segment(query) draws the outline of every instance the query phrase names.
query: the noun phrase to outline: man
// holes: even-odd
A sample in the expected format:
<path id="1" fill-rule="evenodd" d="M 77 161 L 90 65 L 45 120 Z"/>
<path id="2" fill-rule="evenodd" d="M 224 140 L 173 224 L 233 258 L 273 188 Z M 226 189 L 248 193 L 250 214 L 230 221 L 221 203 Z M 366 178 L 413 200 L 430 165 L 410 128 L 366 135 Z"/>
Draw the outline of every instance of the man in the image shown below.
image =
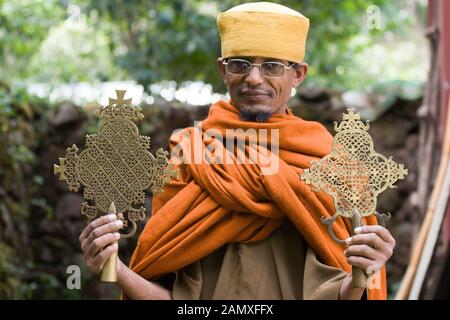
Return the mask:
<path id="1" fill-rule="evenodd" d="M 306 77 L 308 66 L 303 60 L 309 20 L 299 13 L 284 6 L 268 3 L 250 3 L 235 7 L 219 15 L 217 22 L 221 36 L 222 56 L 217 61 L 217 67 L 228 89 L 231 98 L 229 102 L 221 101 L 211 106 L 209 115 L 198 127 L 185 129 L 171 137 L 172 159 L 176 148 L 184 161 L 178 161 L 180 177 L 153 199 L 153 214 L 140 237 L 129 268 L 119 261 L 118 282 L 127 297 L 133 299 L 362 299 L 386 299 L 384 265 L 392 254 L 395 242 L 388 230 L 380 226 L 366 225 L 349 239 L 348 225 L 342 220 L 336 222 L 335 233 L 342 238 L 347 238 L 347 249 L 332 241 L 319 218 L 334 215 L 332 200 L 326 194 L 313 192 L 300 180 L 299 175 L 309 166 L 310 160 L 322 157 L 330 152 L 332 137 L 320 124 L 299 119 L 292 114 L 287 105 L 292 89 L 298 86 Z M 250 140 L 237 134 L 230 137 L 229 130 L 268 130 L 278 132 L 278 141 L 270 140 L 268 145 L 277 147 L 278 153 L 262 153 L 268 149 L 258 145 L 254 150 L 261 159 L 278 160 L 275 172 L 264 174 L 262 161 L 240 163 L 235 159 L 231 162 L 195 161 L 195 152 L 208 148 L 212 142 L 221 146 L 216 137 L 201 134 L 213 130 L 233 141 Z M 80 242 L 87 264 L 97 274 L 109 256 L 117 250 L 117 241 L 122 223 L 114 214 L 96 219 L 86 227 L 80 236 Z M 352 287 L 351 265 L 368 271 L 376 269 L 380 280 L 375 287 L 367 290 Z M 245 146 L 244 157 L 248 158 L 251 147 Z M 228 156 L 235 149 L 223 151 Z M 197 140 L 200 135 L 200 148 Z"/>

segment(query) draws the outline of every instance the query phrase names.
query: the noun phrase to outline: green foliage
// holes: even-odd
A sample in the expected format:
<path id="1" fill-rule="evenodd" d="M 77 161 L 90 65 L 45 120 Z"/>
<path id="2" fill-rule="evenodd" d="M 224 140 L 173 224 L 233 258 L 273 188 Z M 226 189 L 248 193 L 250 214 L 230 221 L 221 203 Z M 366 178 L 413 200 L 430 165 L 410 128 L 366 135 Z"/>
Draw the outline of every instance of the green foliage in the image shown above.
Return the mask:
<path id="1" fill-rule="evenodd" d="M 220 54 L 219 37 L 216 26 L 216 14 L 233 6 L 247 1 L 225 0 L 219 2 L 213 1 L 154 1 L 150 3 L 139 0 L 126 1 L 116 0 L 100 0 L 85 6 L 85 10 L 96 9 L 101 17 L 106 17 L 117 26 L 112 32 L 119 36 L 113 46 L 127 46 L 123 54 L 117 57 L 119 65 L 129 71 L 133 78 L 144 85 L 165 80 L 175 80 L 178 84 L 190 80 L 200 80 L 214 85 L 216 91 L 224 91 L 224 87 L 215 69 L 215 60 Z M 302 1 L 284 0 L 278 2 L 301 12 L 310 19 L 311 25 L 307 46 L 306 62 L 311 66 L 308 79 L 309 85 L 337 88 L 360 86 L 362 78 L 366 77 L 365 82 L 376 81 L 380 72 L 369 79 L 365 71 L 365 64 L 376 61 L 356 61 L 357 54 L 363 50 L 367 50 L 375 41 L 392 32 L 404 32 L 417 22 L 414 16 L 399 13 L 399 9 L 406 5 L 404 1 L 393 2 L 385 0 L 377 0 L 368 4 L 365 0 L 344 1 L 340 0 L 306 0 Z M 374 28 L 369 30 L 369 5 L 377 6 L 383 23 L 380 29 Z M 358 35 L 364 35 L 364 41 L 352 41 Z"/>
<path id="2" fill-rule="evenodd" d="M 202 14 L 200 7 L 206 2 L 198 1 L 150 1 L 135 0 L 127 1 L 113 0 L 115 1 L 102 0 L 89 2 L 80 1 L 80 5 L 85 4 L 84 9 L 88 11 L 97 10 L 102 24 L 105 20 L 113 26 L 109 30 L 111 34 L 113 50 L 117 52 L 116 59 L 118 65 L 128 71 L 133 78 L 146 87 L 152 83 L 167 80 L 174 80 L 178 83 L 191 80 L 202 80 L 213 83 L 220 83 L 215 66 L 215 61 L 219 53 L 219 40 L 215 25 L 215 14 Z"/>
<path id="3" fill-rule="evenodd" d="M 19 299 L 32 298 L 34 293 L 33 277 L 47 279 L 51 275 L 41 274 L 35 276 L 30 272 L 33 258 L 31 249 L 26 245 L 29 241 L 28 234 L 24 232 L 29 226 L 30 213 L 38 206 L 49 215 L 52 211 L 52 207 L 36 194 L 43 183 L 43 178 L 36 174 L 30 174 L 36 164 L 36 150 L 40 142 L 38 138 L 42 133 L 42 126 L 39 124 L 43 115 L 51 109 L 46 101 L 29 96 L 24 88 L 17 88 L 11 89 L 7 86 L 0 83 L 0 213 L 2 217 L 0 224 L 0 298 Z"/>
<path id="4" fill-rule="evenodd" d="M 43 100 L 29 95 L 24 87 L 18 87 L 13 90 L 0 84 L 0 136 L 1 138 L 0 151 L 1 156 L 0 161 L 0 175 L 11 181 L 16 178 L 22 179 L 24 171 L 22 165 L 33 165 L 35 158 L 33 150 L 36 146 L 38 142 L 34 137 L 39 127 L 34 128 L 30 121 L 39 115 L 39 111 L 42 106 L 48 106 L 47 102 Z M 16 176 L 11 176 L 11 172 L 7 171 L 10 167 Z"/>
<path id="5" fill-rule="evenodd" d="M 64 15 L 64 7 L 56 0 L 18 0 L 12 1 L 0 0 L 0 81 L 9 81 L 13 79 L 18 79 L 29 75 L 27 68 L 32 57 L 39 49 L 42 43 L 47 37 L 49 30 L 63 19 Z"/>
<path id="6" fill-rule="evenodd" d="M 115 68 L 113 64 L 113 58 L 109 46 L 109 40 L 102 31 L 96 30 L 84 19 L 79 19 L 77 22 L 67 21 L 50 31 L 47 38 L 41 45 L 38 52 L 34 55 L 30 63 L 30 80 L 37 82 L 50 84 L 82 82 L 90 82 L 106 80 L 110 77 L 115 75 Z"/>
<path id="7" fill-rule="evenodd" d="M 30 229 L 36 228 L 37 221 L 49 224 L 55 220 L 54 203 L 41 192 L 47 187 L 43 172 L 51 174 L 47 167 L 38 172 L 38 157 L 48 131 L 49 122 L 54 106 L 43 100 L 30 96 L 24 86 L 18 86 L 17 82 L 43 82 L 54 85 L 69 82 L 134 79 L 148 89 L 150 84 L 163 81 L 175 81 L 179 85 L 186 81 L 199 80 L 214 85 L 215 91 L 224 91 L 223 84 L 216 71 L 215 60 L 220 54 L 219 37 L 216 26 L 216 14 L 244 1 L 228 0 L 216 1 L 194 0 L 39 0 L 0 0 L 0 292 L 0 298 L 60 298 L 79 299 L 85 292 L 66 290 L 63 270 L 52 271 L 41 269 L 36 257 L 43 248 L 66 256 L 74 251 L 63 237 L 52 235 L 42 241 L 43 247 L 33 248 L 32 240 L 40 238 L 42 234 L 30 234 Z M 420 78 L 417 70 L 422 69 L 427 59 L 410 54 L 405 56 L 395 50 L 395 36 L 406 36 L 413 26 L 417 35 L 421 36 L 420 21 L 404 12 L 405 3 L 415 3 L 423 18 L 425 10 L 424 0 L 402 1 L 375 0 L 371 3 L 380 9 L 385 21 L 381 29 L 368 30 L 367 25 L 367 12 L 369 4 L 363 0 L 280 0 L 279 3 L 289 6 L 308 16 L 311 22 L 306 58 L 310 68 L 306 85 L 340 89 L 363 86 L 377 80 L 380 74 L 401 81 L 373 87 L 383 92 L 404 86 L 402 81 Z M 141 124 L 143 134 L 162 129 L 163 107 L 153 106 L 147 119 L 153 119 Z M 389 40 L 394 50 L 378 49 L 377 42 Z M 94 133 L 97 127 L 82 118 L 87 132 Z M 373 68 L 381 57 L 385 60 L 386 71 Z M 421 93 L 414 88 L 401 93 L 407 95 Z M 82 288 L 88 287 L 89 277 L 82 277 Z M 60 261 L 57 265 L 69 265 L 72 261 Z M 84 136 L 85 131 L 79 129 L 78 136 Z M 63 149 L 51 152 L 63 154 Z M 416 51 L 406 46 L 408 52 Z"/>
<path id="8" fill-rule="evenodd" d="M 310 66 L 308 78 L 305 84 L 309 86 L 317 86 L 332 89 L 349 89 L 360 88 L 368 84 L 373 84 L 379 81 L 393 80 L 389 78 L 380 79 L 380 75 L 384 77 L 387 70 L 393 70 L 397 77 L 401 69 L 393 64 L 382 65 L 381 68 L 372 73 L 367 72 L 367 68 L 374 65 L 380 67 L 379 60 L 383 60 L 390 51 L 378 52 L 373 49 L 380 41 L 383 45 L 389 42 L 387 38 L 404 37 L 411 31 L 411 27 L 420 24 L 413 15 L 406 14 L 400 15 L 406 5 L 405 1 L 394 1 L 379 0 L 368 2 L 364 0 L 344 1 L 334 0 L 298 1 L 284 1 L 285 5 L 291 3 L 292 8 L 296 9 L 305 14 L 310 20 L 310 31 L 308 36 L 307 49 L 305 60 Z M 373 54 L 360 58 L 363 51 Z M 374 18 L 380 18 L 378 27 Z M 419 66 L 425 70 L 425 62 Z M 394 46 L 392 39 L 390 46 Z M 375 13 L 375 17 L 370 16 Z M 416 30 L 420 34 L 421 30 Z M 419 3 L 415 4 L 420 7 Z"/>
<path id="9" fill-rule="evenodd" d="M 66 286 L 66 266 L 81 263 L 76 258 L 79 251 L 79 243 L 74 244 L 76 237 L 68 236 L 68 232 L 75 232 L 78 221 L 73 216 L 63 217 L 55 215 L 55 199 L 60 198 L 57 189 L 53 184 L 49 189 L 52 177 L 50 160 L 56 162 L 58 155 L 63 156 L 66 145 L 60 147 L 53 137 L 54 126 L 52 122 L 58 109 L 47 101 L 29 95 L 24 87 L 10 87 L 0 82 L 0 262 L 0 299 L 80 299 L 89 295 L 86 290 L 69 290 Z M 86 127 L 90 125 L 90 120 L 86 121 L 80 107 L 73 107 L 80 111 L 80 118 L 76 118 L 67 129 L 69 133 L 80 123 L 80 135 L 84 136 Z M 83 289 L 88 288 L 92 278 L 89 270 L 83 270 L 81 284 Z"/>
<path id="10" fill-rule="evenodd" d="M 0 241 L 0 297 L 4 299 L 5 298 L 10 298 L 10 299 L 19 297 L 17 294 L 19 290 L 20 279 L 14 271 L 15 267 L 11 262 L 13 257 L 12 254 L 12 248 L 5 243 Z"/>
<path id="11" fill-rule="evenodd" d="M 174 80 L 179 85 L 186 81 L 198 80 L 213 84 L 215 91 L 223 92 L 225 88 L 216 71 L 215 60 L 220 54 L 220 45 L 216 22 L 217 14 L 237 4 L 249 1 L 224 0 L 220 1 L 192 0 L 77 0 L 70 2 L 54 0 L 30 0 L 10 1 L 0 0 L 0 57 L 1 79 L 10 83 L 15 80 L 26 79 L 51 83 L 134 79 L 148 90 L 151 83 Z M 418 59 L 415 54 L 405 58 L 405 65 L 396 66 L 401 60 L 387 57 L 400 50 L 395 46 L 395 39 L 406 37 L 413 29 L 421 35 L 420 27 L 424 23 L 416 17 L 424 17 L 426 2 L 422 0 L 406 1 L 375 0 L 370 3 L 364 0 L 279 0 L 278 2 L 301 12 L 310 19 L 311 25 L 307 45 L 306 61 L 310 67 L 306 85 L 341 89 L 358 87 L 365 83 L 374 83 L 386 71 L 379 68 L 392 70 L 386 80 L 417 78 L 417 73 L 403 71 L 413 66 L 412 59 Z M 374 5 L 383 22 L 381 28 L 369 28 L 371 9 Z M 379 41 L 390 44 L 393 52 L 379 51 L 374 46 Z M 419 58 L 418 68 L 424 69 L 426 59 Z M 415 6 L 415 15 L 404 8 Z M 374 70 L 367 72 L 367 66 L 378 66 Z M 367 53 L 378 53 L 376 58 Z M 384 59 L 381 63 L 377 57 Z"/>

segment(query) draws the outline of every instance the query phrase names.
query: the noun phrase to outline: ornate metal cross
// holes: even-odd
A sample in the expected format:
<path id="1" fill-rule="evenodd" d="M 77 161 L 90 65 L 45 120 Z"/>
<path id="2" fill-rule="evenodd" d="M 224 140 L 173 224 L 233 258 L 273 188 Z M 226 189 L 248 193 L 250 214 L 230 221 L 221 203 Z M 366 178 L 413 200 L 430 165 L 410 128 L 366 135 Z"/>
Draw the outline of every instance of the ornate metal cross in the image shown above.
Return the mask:
<path id="1" fill-rule="evenodd" d="M 60 166 L 54 165 L 54 173 L 59 175 L 59 179 L 67 182 L 69 190 L 77 192 L 82 184 L 84 188 L 84 197 L 87 201 L 82 204 L 81 213 L 90 220 L 96 217 L 98 210 L 107 214 L 113 202 L 116 212 L 122 213 L 121 218 L 124 222 L 125 229 L 132 229 L 122 235 L 123 239 L 130 237 L 136 232 L 136 222 L 145 220 L 145 191 L 150 187 L 154 193 L 162 192 L 165 184 L 170 183 L 171 179 L 177 177 L 178 172 L 168 163 L 167 152 L 161 149 L 156 152 L 156 159 L 148 150 L 150 146 L 150 137 L 139 135 L 138 128 L 132 121 L 144 118 L 140 108 L 131 106 L 131 99 L 124 99 L 126 90 L 116 90 L 117 99 L 109 98 L 109 105 L 97 109 L 97 115 L 102 121 L 97 134 L 86 135 L 86 149 L 78 155 L 78 149 L 75 144 L 67 149 L 65 158 L 59 158 Z M 127 223 L 131 221 L 131 227 Z"/>
<path id="2" fill-rule="evenodd" d="M 360 225 L 360 218 L 374 214 L 379 218 L 386 219 L 386 215 L 379 215 L 376 211 L 377 198 L 379 194 L 388 188 L 395 188 L 394 183 L 409 173 L 402 164 L 398 164 L 392 160 L 392 157 L 387 158 L 383 155 L 375 152 L 372 137 L 368 134 L 369 124 L 361 122 L 359 113 L 354 113 L 354 109 L 348 109 L 348 114 L 343 114 L 343 121 L 338 125 L 335 121 L 334 128 L 337 133 L 333 139 L 332 152 L 318 161 L 316 160 L 311 161 L 311 167 L 305 170 L 301 177 L 304 182 L 312 185 L 315 191 L 321 190 L 334 197 L 335 214 L 330 218 L 326 219 L 322 218 L 322 222 L 328 225 L 328 232 L 333 239 L 341 244 L 346 242 L 333 234 L 332 223 L 340 216 L 352 218 L 354 228 Z"/>

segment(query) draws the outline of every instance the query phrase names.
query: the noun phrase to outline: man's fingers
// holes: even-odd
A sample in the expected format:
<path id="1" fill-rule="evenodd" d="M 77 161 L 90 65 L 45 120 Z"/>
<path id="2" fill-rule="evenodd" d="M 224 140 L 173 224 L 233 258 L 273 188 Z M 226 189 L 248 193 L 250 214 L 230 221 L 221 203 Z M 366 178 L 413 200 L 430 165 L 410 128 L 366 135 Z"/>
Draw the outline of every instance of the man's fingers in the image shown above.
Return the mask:
<path id="1" fill-rule="evenodd" d="M 87 254 L 89 256 L 94 256 L 100 251 L 104 248 L 118 241 L 121 235 L 117 232 L 114 233 L 108 233 L 101 236 L 97 238 L 92 241 L 88 251 Z"/>
<path id="2" fill-rule="evenodd" d="M 104 264 L 111 255 L 118 250 L 118 241 L 121 235 L 117 232 L 123 227 L 122 221 L 117 218 L 116 214 L 108 214 L 94 220 L 89 223 L 80 234 L 79 239 L 86 263 L 90 270 L 95 273 L 99 273 L 101 270 Z"/>
<path id="3" fill-rule="evenodd" d="M 92 221 L 88 225 L 83 231 L 79 238 L 82 250 L 85 256 L 88 256 L 91 247 L 93 241 L 98 238 L 105 234 L 117 232 L 123 225 L 122 221 L 118 220 L 115 214 L 110 214 L 101 217 Z"/>
<path id="4" fill-rule="evenodd" d="M 344 253 L 346 257 L 354 256 L 358 256 L 366 258 L 371 260 L 375 260 L 379 258 L 380 258 L 381 255 L 376 250 L 369 246 L 365 244 L 359 245 L 355 244 L 350 246 L 346 249 Z"/>
<path id="5" fill-rule="evenodd" d="M 106 234 L 111 233 L 117 232 L 122 228 L 123 224 L 121 220 L 114 220 L 116 221 L 109 222 L 93 229 L 87 238 L 87 242 L 90 243 Z"/>
<path id="6" fill-rule="evenodd" d="M 367 272 L 369 270 L 373 270 L 377 267 L 375 261 L 368 259 L 364 257 L 356 256 L 349 256 L 351 257 L 347 257 L 347 261 L 350 265 L 361 268 L 362 269 Z"/>
<path id="7" fill-rule="evenodd" d="M 98 254 L 95 257 L 92 261 L 92 268 L 97 272 L 95 273 L 99 273 L 103 267 L 103 266 L 112 254 L 118 250 L 118 245 L 119 244 L 115 243 L 108 246 Z"/>
<path id="8" fill-rule="evenodd" d="M 356 228 L 355 231 L 356 234 L 375 233 L 382 239 L 387 242 L 391 244 L 395 244 L 395 240 L 392 236 L 391 234 L 386 228 L 379 225 L 364 225 L 366 226 L 361 226 Z"/>
<path id="9" fill-rule="evenodd" d="M 385 243 L 377 234 L 373 233 L 369 233 L 365 234 L 361 234 L 355 235 L 348 239 L 347 244 L 351 245 L 358 244 L 364 244 L 369 245 L 373 248 L 377 249 L 381 249 L 385 247 Z"/>
<path id="10" fill-rule="evenodd" d="M 98 218 L 90 222 L 84 229 L 81 234 L 79 238 L 80 242 L 84 239 L 86 239 L 92 231 L 96 228 L 112 221 L 117 220 L 117 218 L 115 214 L 109 214 Z"/>

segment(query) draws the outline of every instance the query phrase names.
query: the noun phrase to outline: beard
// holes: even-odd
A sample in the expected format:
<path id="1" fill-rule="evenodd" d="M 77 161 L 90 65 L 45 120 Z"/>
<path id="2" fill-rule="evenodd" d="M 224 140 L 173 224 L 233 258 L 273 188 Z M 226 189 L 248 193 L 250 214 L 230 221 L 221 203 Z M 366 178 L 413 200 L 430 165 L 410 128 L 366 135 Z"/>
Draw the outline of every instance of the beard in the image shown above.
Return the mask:
<path id="1" fill-rule="evenodd" d="M 254 112 L 246 110 L 240 110 L 239 113 L 240 119 L 244 121 L 255 122 L 267 122 L 267 121 L 271 116 L 272 115 L 268 112 Z"/>

